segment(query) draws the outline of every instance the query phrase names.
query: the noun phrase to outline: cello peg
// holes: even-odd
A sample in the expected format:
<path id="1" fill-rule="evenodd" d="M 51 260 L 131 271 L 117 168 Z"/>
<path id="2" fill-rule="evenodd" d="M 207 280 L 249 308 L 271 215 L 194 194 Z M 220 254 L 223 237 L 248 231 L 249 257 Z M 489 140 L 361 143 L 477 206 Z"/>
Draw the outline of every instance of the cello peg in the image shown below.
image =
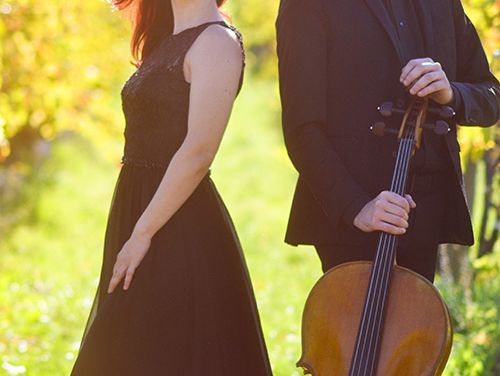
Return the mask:
<path id="1" fill-rule="evenodd" d="M 434 129 L 433 130 L 435 134 L 439 135 L 443 135 L 447 134 L 450 130 L 449 124 L 446 122 L 442 120 L 438 120 L 435 125 Z"/>
<path id="2" fill-rule="evenodd" d="M 395 107 L 393 102 L 388 101 L 381 104 L 377 109 L 383 117 L 389 117 L 393 115 L 395 113 L 403 114 L 406 112 L 396 107 Z"/>
<path id="3" fill-rule="evenodd" d="M 452 107 L 448 106 L 440 106 L 442 107 L 434 108 L 429 108 L 429 112 L 443 119 L 448 119 L 452 118 L 456 114 L 454 109 Z"/>
<path id="4" fill-rule="evenodd" d="M 378 136 L 383 136 L 387 133 L 392 134 L 398 134 L 399 132 L 393 129 L 387 128 L 386 124 L 383 122 L 378 122 L 374 124 L 370 127 L 370 128 L 373 133 Z"/>
<path id="5" fill-rule="evenodd" d="M 376 135 L 382 137 L 380 136 L 384 136 L 386 125 L 386 124 L 382 122 L 378 122 L 374 124 L 373 124 L 370 129 Z"/>
<path id="6" fill-rule="evenodd" d="M 448 106 L 442 106 L 441 109 L 441 115 L 440 113 L 441 118 L 445 119 L 449 119 L 455 116 L 456 112 L 455 111 L 452 107 Z"/>
<path id="7" fill-rule="evenodd" d="M 424 129 L 428 129 L 433 131 L 435 134 L 439 135 L 443 135 L 447 134 L 450 130 L 449 124 L 446 122 L 442 120 L 438 120 L 435 124 L 426 123 L 423 127 Z"/>
<path id="8" fill-rule="evenodd" d="M 381 104 L 377 109 L 383 117 L 388 117 L 392 116 L 394 106 L 392 102 L 385 102 Z"/>

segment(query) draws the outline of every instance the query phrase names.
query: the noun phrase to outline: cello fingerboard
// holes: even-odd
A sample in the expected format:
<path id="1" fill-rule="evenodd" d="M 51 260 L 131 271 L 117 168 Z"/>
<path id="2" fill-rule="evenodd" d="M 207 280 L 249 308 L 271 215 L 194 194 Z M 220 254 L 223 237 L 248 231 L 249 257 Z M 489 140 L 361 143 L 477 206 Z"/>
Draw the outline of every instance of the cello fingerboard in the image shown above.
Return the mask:
<path id="1" fill-rule="evenodd" d="M 383 327 L 387 297 L 390 285 L 391 274 L 395 260 L 396 252 L 397 236 L 382 232 L 380 236 L 363 310 L 353 354 L 349 376 L 374 376 L 375 374 Z M 404 130 L 405 134 L 400 135 L 396 162 L 390 190 L 400 195 L 404 195 L 407 181 L 410 163 L 416 141 L 415 129 L 425 101 L 415 101 L 408 112 L 403 121 L 405 125 Z"/>

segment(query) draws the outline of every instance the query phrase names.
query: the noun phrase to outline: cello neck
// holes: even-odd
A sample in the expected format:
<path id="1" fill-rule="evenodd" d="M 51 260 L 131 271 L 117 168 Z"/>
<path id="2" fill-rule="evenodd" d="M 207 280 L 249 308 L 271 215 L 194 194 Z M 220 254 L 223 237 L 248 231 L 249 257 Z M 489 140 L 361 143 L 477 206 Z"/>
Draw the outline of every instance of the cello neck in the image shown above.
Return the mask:
<path id="1" fill-rule="evenodd" d="M 379 240 L 362 316 L 354 349 L 349 376 L 370 376 L 375 374 L 380 343 L 383 328 L 384 316 L 392 269 L 395 261 L 397 237 L 382 231 Z M 421 120 L 421 114 L 425 112 L 426 102 L 416 100 L 409 108 L 404 118 L 400 133 L 397 157 L 392 179 L 390 191 L 403 196 L 405 192 L 411 158 L 415 147 L 418 128 L 416 123 Z"/>

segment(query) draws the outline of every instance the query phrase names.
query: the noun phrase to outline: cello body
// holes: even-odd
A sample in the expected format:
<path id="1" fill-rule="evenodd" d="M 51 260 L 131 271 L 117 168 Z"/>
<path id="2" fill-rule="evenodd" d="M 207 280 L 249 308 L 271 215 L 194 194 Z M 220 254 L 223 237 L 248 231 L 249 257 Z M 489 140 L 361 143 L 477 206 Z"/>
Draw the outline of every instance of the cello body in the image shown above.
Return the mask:
<path id="1" fill-rule="evenodd" d="M 436 288 L 423 277 L 405 268 L 394 266 L 389 298 L 387 302 L 386 321 L 380 347 L 376 376 L 432 376 L 442 374 L 452 347 L 452 327 L 448 310 Z M 360 321 L 373 263 L 364 261 L 340 264 L 323 275 L 313 288 L 307 300 L 304 311 L 302 331 L 302 356 L 297 365 L 313 376 L 348 376 L 358 329 Z"/>
<path id="2" fill-rule="evenodd" d="M 302 356 L 297 365 L 313 376 L 436 376 L 442 374 L 451 350 L 453 333 L 449 312 L 437 289 L 428 280 L 414 272 L 396 265 L 398 236 L 381 231 L 373 262 L 363 261 L 343 264 L 333 268 L 324 274 L 312 289 L 305 305 L 302 327 Z M 413 97 L 404 114 L 398 136 L 399 142 L 390 191 L 403 196 L 406 190 L 411 158 L 416 149 L 420 147 L 423 129 L 429 129 L 440 135 L 449 132 L 448 124 L 440 119 L 430 124 L 427 119 L 428 112 L 442 118 L 449 118 L 454 115 L 454 110 L 446 106 L 438 109 L 430 109 L 428 99 Z M 372 126 L 372 131 L 379 136 L 396 131 L 387 129 L 384 123 L 380 122 Z M 378 108 L 382 116 L 390 116 L 396 111 L 391 103 L 386 102 Z"/>

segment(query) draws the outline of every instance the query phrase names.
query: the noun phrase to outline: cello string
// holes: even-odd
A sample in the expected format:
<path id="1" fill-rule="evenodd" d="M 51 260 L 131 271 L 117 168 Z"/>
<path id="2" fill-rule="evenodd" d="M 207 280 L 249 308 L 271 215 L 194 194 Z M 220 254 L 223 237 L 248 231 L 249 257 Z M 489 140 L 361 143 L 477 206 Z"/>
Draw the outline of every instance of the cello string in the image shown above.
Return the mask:
<path id="1" fill-rule="evenodd" d="M 370 369 L 373 373 L 373 368 L 375 365 L 375 360 L 377 345 L 380 339 L 380 328 L 382 324 L 383 314 L 385 306 L 385 302 L 387 295 L 388 285 L 394 260 L 397 237 L 392 235 L 387 237 L 388 242 L 387 247 L 386 261 L 384 263 L 382 271 L 381 286 L 379 293 L 383 297 L 379 297 L 376 301 L 377 306 L 374 312 L 376 321 L 372 329 L 370 347 L 368 352 L 371 362 L 366 363 L 366 366 L 370 366 Z M 404 189 L 411 151 L 412 141 L 409 137 L 406 138 L 403 153 L 403 163 L 398 170 L 398 178 L 392 186 L 391 189 L 401 195 Z M 407 135 L 409 136 L 410 131 L 408 130 Z M 371 351 L 373 345 L 375 349 Z M 375 334 L 375 343 L 373 336 Z"/>
<path id="2" fill-rule="evenodd" d="M 391 186 L 391 190 L 395 191 L 402 194 L 403 192 L 406 180 L 407 162 L 411 154 L 409 151 L 411 151 L 412 140 L 407 138 L 403 149 L 404 152 L 402 153 L 404 162 L 402 167 L 400 164 L 401 160 L 400 158 L 401 154 L 398 152 L 398 158 L 396 171 L 400 171 L 403 166 L 402 170 L 406 172 L 402 174 L 394 174 Z M 394 253 L 394 244 L 396 241 L 396 237 L 384 236 L 379 243 L 379 250 L 385 251 L 384 254 L 384 259 L 388 259 L 386 258 L 389 257 L 389 259 L 393 259 Z M 391 268 L 387 272 L 383 268 L 383 277 L 381 282 L 385 285 L 388 283 L 388 277 L 384 278 L 387 273 L 392 269 L 392 261 L 390 264 Z M 376 317 L 381 315 L 375 309 Z M 373 332 L 371 335 L 371 339 L 373 342 Z M 395 175 L 399 178 L 396 180 L 394 180 Z M 359 355 L 357 351 L 355 358 Z M 381 293 L 384 290 L 375 292 Z M 390 247 L 387 250 L 387 245 Z M 380 321 L 377 325 L 380 326 Z M 386 260 L 382 265 L 387 262 Z M 376 252 L 379 254 L 382 252 Z M 373 296 L 373 290 L 372 292 L 372 298 Z M 386 297 L 384 296 L 384 302 Z M 377 332 L 377 336 L 380 334 Z M 370 343 L 370 349 L 372 344 Z M 406 132 L 409 134 L 409 131 Z M 400 147 L 399 151 L 401 151 Z M 393 183 L 396 182 L 396 184 Z M 373 302 L 368 303 L 374 303 Z"/>
<path id="3" fill-rule="evenodd" d="M 367 371 L 370 370 L 370 375 L 374 372 L 375 363 L 380 337 L 380 328 L 382 323 L 383 313 L 385 306 L 385 302 L 387 295 L 387 288 L 394 259 L 396 236 L 387 234 L 386 237 L 385 259 L 381 266 L 382 271 L 382 275 L 380 278 L 380 287 L 377 293 L 377 299 L 375 299 L 376 308 L 373 310 L 374 318 L 374 322 L 371 328 L 369 344 L 366 354 L 368 361 L 365 362 L 365 366 L 362 375 L 368 375 Z M 398 171 L 399 178 L 396 182 L 396 186 L 391 187 L 397 191 L 402 182 L 401 172 L 405 170 L 409 146 L 409 142 L 405 141 L 403 152 L 403 164 Z"/>
<path id="4" fill-rule="evenodd" d="M 372 286 L 368 293 L 368 295 L 365 309 L 363 314 L 364 318 L 361 325 L 360 330 L 359 340 L 357 342 L 357 348 L 355 353 L 355 357 L 353 362 L 355 371 L 354 375 L 359 375 L 359 369 L 361 366 L 362 359 L 366 357 L 366 342 L 369 336 L 365 333 L 368 331 L 368 327 L 372 320 L 370 316 L 367 320 L 366 317 L 368 314 L 372 315 L 372 310 L 374 295 L 374 290 Z M 372 284 L 378 274 L 374 271 L 372 274 Z M 379 257 L 383 251 L 383 248 L 378 253 Z"/>
<path id="5" fill-rule="evenodd" d="M 384 251 L 385 253 L 384 245 L 385 241 L 383 237 L 380 237 L 378 249 L 376 256 L 376 260 L 374 265 L 375 269 L 372 273 L 369 289 L 367 296 L 360 328 L 355 352 L 353 362 L 354 375 L 358 374 L 358 369 L 365 353 L 366 353 L 366 342 L 368 338 L 367 334 L 368 328 L 371 323 L 372 318 L 368 316 L 372 313 L 375 295 L 374 293 L 378 284 L 378 280 L 377 279 L 379 274 L 376 268 L 380 265 L 379 261 L 381 257 L 384 258 Z"/>
<path id="6" fill-rule="evenodd" d="M 395 245 L 397 240 L 397 236 L 388 236 L 387 252 L 386 259 L 383 264 L 382 267 L 381 287 L 378 295 L 383 293 L 382 298 L 376 299 L 376 308 L 374 311 L 376 322 L 372 328 L 372 333 L 370 334 L 370 338 L 368 352 L 369 362 L 365 362 L 365 375 L 366 373 L 366 368 L 369 366 L 372 373 L 375 365 L 375 360 L 377 345 L 380 339 L 380 328 L 383 320 L 383 312 L 385 305 L 385 301 L 387 297 L 387 287 L 392 269 L 392 265 L 394 261 L 395 249 Z M 409 137 L 412 130 L 414 134 L 414 126 L 407 128 L 405 144 L 403 150 L 403 164 L 397 169 L 397 173 L 393 177 L 397 176 L 396 181 L 391 184 L 391 190 L 396 193 L 402 195 L 404 194 L 404 188 L 406 184 L 407 174 L 409 167 L 409 163 L 412 153 L 413 139 Z M 376 342 L 373 341 L 373 335 L 376 335 Z M 390 263 L 387 263 L 387 259 L 392 260 Z M 373 345 L 375 349 L 370 351 Z"/>
<path id="7" fill-rule="evenodd" d="M 372 310 L 371 306 L 373 305 L 373 290 L 377 288 L 378 283 L 377 278 L 379 273 L 375 270 L 372 274 L 368 290 L 367 303 L 363 313 L 360 330 L 361 337 L 357 342 L 356 350 L 354 355 L 353 364 L 355 364 L 355 368 L 358 368 L 358 359 L 363 352 L 359 350 L 362 343 L 362 348 L 363 350 L 366 346 L 367 335 L 363 335 L 366 330 L 367 325 L 369 325 L 372 320 L 366 318 L 367 314 Z M 384 252 L 385 244 L 386 243 L 384 233 L 382 233 L 378 246 L 374 266 L 376 267 L 380 264 L 379 261 Z M 398 151 L 398 155 L 396 163 L 396 169 L 400 165 L 401 161 L 401 146 Z M 393 177 L 393 183 L 394 181 L 394 175 Z M 375 282 L 375 287 L 373 286 Z"/>
<path id="8" fill-rule="evenodd" d="M 372 310 L 373 320 L 379 320 L 372 328 L 369 338 L 368 356 L 374 357 L 374 354 L 370 354 L 371 346 L 376 346 L 379 338 L 379 329 L 381 322 L 381 317 L 384 305 L 382 305 L 382 311 L 379 304 L 380 299 L 379 295 L 385 292 L 384 299 L 387 293 L 386 288 L 394 257 L 394 247 L 396 239 L 394 236 L 386 235 L 384 234 L 383 244 L 384 260 L 378 268 L 382 268 L 382 277 L 377 279 L 381 282 L 381 287 L 376 291 L 375 300 L 377 305 L 375 310 Z M 403 145 L 399 148 L 398 157 L 392 183 L 391 184 L 391 191 L 399 192 L 405 179 L 404 177 L 411 147 L 411 141 L 407 137 L 402 140 Z M 365 362 L 365 374 L 366 372 L 366 367 L 371 366 L 372 369 L 374 365 L 373 359 L 370 358 L 371 362 Z M 377 342 L 373 343 L 374 335 L 375 333 L 377 335 Z M 376 271 L 380 274 L 380 269 Z M 393 260 L 389 262 L 389 264 L 387 260 Z M 410 133 L 407 130 L 407 135 Z M 402 160 L 399 159 L 402 155 Z"/>
<path id="9" fill-rule="evenodd" d="M 362 322 L 365 324 L 362 326 L 363 342 L 362 351 L 359 353 L 359 341 L 355 354 L 354 362 L 356 363 L 356 368 L 359 368 L 359 363 L 357 358 L 362 354 L 366 354 L 372 346 L 373 338 L 373 331 L 369 335 L 363 332 L 369 331 L 372 320 L 373 322 L 377 317 L 377 310 L 373 311 L 373 307 L 381 292 L 379 287 L 378 289 L 379 282 L 383 282 L 380 278 L 380 269 L 384 270 L 383 267 L 391 253 L 387 246 L 391 244 L 391 238 L 386 233 L 382 233 L 378 249 L 374 266 L 376 268 L 372 274 L 372 279 L 369 288 L 369 298 Z M 398 172 L 404 167 L 406 150 L 408 148 L 407 141 L 402 139 L 398 151 L 398 155 L 396 163 L 395 171 L 391 185 L 391 191 L 398 179 Z M 367 321 L 366 319 L 366 315 L 369 311 L 371 313 Z M 383 260 L 380 263 L 380 254 Z M 375 286 L 372 285 L 375 280 Z"/>
<path id="10" fill-rule="evenodd" d="M 379 294 L 379 290 L 378 285 L 380 281 L 380 269 L 383 264 L 387 262 L 386 260 L 390 253 L 388 254 L 387 246 L 390 241 L 390 237 L 386 233 L 382 233 L 378 248 L 377 257 L 374 265 L 376 269 L 373 274 L 372 283 L 375 278 L 375 287 L 371 283 L 369 299 L 365 313 L 370 312 L 372 313 L 368 320 L 364 319 L 363 332 L 361 333 L 366 335 L 363 338 L 363 351 L 358 353 L 357 354 L 356 359 L 362 354 L 366 354 L 366 350 L 367 340 L 369 339 L 373 342 L 373 334 L 367 336 L 366 332 L 369 328 L 371 323 L 375 318 L 373 315 L 373 306 Z M 401 164 L 404 164 L 405 151 L 407 148 L 407 143 L 404 139 L 400 141 L 400 146 L 398 150 L 398 157 L 396 163 L 395 172 L 391 186 L 391 190 L 397 180 L 397 172 L 401 170 Z M 384 261 L 379 262 L 379 256 L 380 254 Z M 372 347 L 369 345 L 368 349 Z"/>
<path id="11" fill-rule="evenodd" d="M 384 233 L 384 240 L 383 245 L 384 259 L 376 272 L 380 273 L 381 268 L 382 276 L 377 279 L 380 283 L 380 287 L 376 292 L 374 299 L 376 306 L 372 314 L 374 323 L 371 327 L 369 335 L 368 347 L 365 351 L 365 358 L 368 357 L 370 359 L 365 364 L 363 375 L 366 375 L 367 367 L 372 370 L 375 364 L 374 359 L 375 355 L 375 350 L 371 351 L 372 347 L 377 345 L 379 338 L 381 321 L 384 305 L 380 305 L 380 295 L 382 295 L 382 301 L 385 302 L 385 298 L 387 294 L 386 290 L 394 257 L 394 248 L 396 237 L 392 235 Z M 391 190 L 398 192 L 404 178 L 404 173 L 408 159 L 408 154 L 411 149 L 411 142 L 407 138 L 402 140 L 403 146 L 400 148 L 402 157 L 401 163 L 397 164 L 396 169 L 391 186 Z"/>
<path id="12" fill-rule="evenodd" d="M 388 295 L 387 293 L 395 255 L 395 245 L 397 241 L 397 237 L 393 235 L 389 238 L 388 252 L 387 256 L 388 262 L 384 263 L 383 275 L 381 279 L 381 285 L 380 293 L 381 297 L 377 301 L 377 306 L 375 311 L 376 317 L 373 329 L 373 334 L 375 334 L 375 342 L 373 342 L 373 338 L 368 352 L 371 362 L 367 363 L 372 373 L 375 366 L 375 356 L 376 358 L 381 332 L 381 328 L 383 321 L 383 314 L 385 307 L 385 303 Z"/>

